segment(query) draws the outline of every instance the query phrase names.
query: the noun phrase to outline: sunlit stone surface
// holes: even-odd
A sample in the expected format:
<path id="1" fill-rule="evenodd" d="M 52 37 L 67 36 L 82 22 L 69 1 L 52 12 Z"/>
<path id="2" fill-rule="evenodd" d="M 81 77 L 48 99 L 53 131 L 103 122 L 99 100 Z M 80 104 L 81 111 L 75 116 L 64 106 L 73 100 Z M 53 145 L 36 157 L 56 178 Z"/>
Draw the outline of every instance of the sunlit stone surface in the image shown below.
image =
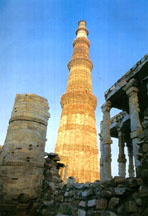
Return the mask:
<path id="1" fill-rule="evenodd" d="M 70 70 L 68 81 L 66 93 L 62 95 L 61 100 L 62 111 L 58 133 L 55 151 L 59 154 L 62 162 L 66 165 L 67 169 L 67 177 L 74 176 L 78 182 L 85 182 L 89 181 L 92 182 L 100 178 L 99 171 L 98 153 L 97 138 L 96 128 L 95 111 L 97 103 L 97 99 L 92 93 L 92 84 L 91 77 L 92 63 L 89 57 L 89 49 L 90 43 L 87 38 L 88 32 L 85 21 L 80 21 L 78 28 L 76 32 L 77 37 L 73 43 L 74 49 L 72 57 L 68 64 L 69 72 Z"/>

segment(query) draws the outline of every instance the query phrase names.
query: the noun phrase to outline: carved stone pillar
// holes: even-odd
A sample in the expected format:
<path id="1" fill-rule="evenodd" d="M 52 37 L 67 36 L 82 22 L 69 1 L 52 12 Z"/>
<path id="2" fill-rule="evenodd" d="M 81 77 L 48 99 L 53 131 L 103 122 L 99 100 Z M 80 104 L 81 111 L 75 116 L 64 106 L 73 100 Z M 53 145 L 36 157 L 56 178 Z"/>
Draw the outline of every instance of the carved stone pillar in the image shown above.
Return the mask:
<path id="1" fill-rule="evenodd" d="M 138 136 L 142 131 L 142 129 L 139 117 L 139 112 L 138 95 L 138 91 L 137 84 L 135 79 L 131 79 L 127 85 L 126 85 L 124 89 L 129 98 L 129 106 L 130 122 L 131 132 L 131 136 L 133 147 L 133 151 L 135 162 L 135 166 L 137 167 L 140 163 L 137 157 L 138 155 L 138 146 L 137 144 L 139 139 Z"/>
<path id="2" fill-rule="evenodd" d="M 103 140 L 102 131 L 102 127 L 103 121 L 101 121 L 100 126 L 100 134 L 99 132 L 100 140 L 100 151 L 101 155 L 100 160 L 100 180 L 102 181 L 104 179 L 103 166 Z"/>
<path id="3" fill-rule="evenodd" d="M 102 132 L 102 145 L 103 161 L 103 180 L 108 180 L 112 178 L 111 173 L 111 147 L 110 145 L 112 142 L 110 134 L 110 115 L 111 103 L 110 101 L 106 101 L 106 103 L 101 107 L 102 109 L 103 115 Z"/>
<path id="4" fill-rule="evenodd" d="M 118 166 L 119 170 L 118 169 L 119 176 L 125 177 L 126 173 L 126 160 L 124 152 L 124 145 L 125 147 L 124 142 L 124 135 L 122 131 L 121 132 L 121 128 L 117 128 L 118 132 L 118 143 L 119 149 L 118 164 L 119 162 Z"/>
<path id="5" fill-rule="evenodd" d="M 129 160 L 129 166 L 128 170 L 129 174 L 129 177 L 134 177 L 134 171 L 133 158 L 133 148 L 132 144 L 128 142 L 127 145 L 128 154 Z"/>

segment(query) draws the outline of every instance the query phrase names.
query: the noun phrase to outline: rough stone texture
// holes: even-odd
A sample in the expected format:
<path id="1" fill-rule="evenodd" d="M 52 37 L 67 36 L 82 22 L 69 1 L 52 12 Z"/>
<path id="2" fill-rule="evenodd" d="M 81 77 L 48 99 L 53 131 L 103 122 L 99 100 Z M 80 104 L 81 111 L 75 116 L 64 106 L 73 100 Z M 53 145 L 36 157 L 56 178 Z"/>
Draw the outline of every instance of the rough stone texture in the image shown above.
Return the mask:
<path id="1" fill-rule="evenodd" d="M 61 101 L 62 111 L 58 133 L 55 151 L 60 155 L 61 160 L 65 165 L 67 169 L 67 177 L 74 176 L 77 182 L 85 182 L 89 181 L 92 182 L 99 179 L 99 166 L 98 157 L 97 136 L 96 131 L 95 110 L 97 102 L 96 97 L 92 93 L 92 87 L 91 74 L 92 64 L 89 57 L 89 47 L 90 43 L 86 36 L 88 32 L 85 26 L 85 22 L 79 22 L 79 26 L 77 30 L 77 37 L 73 43 L 74 49 L 72 57 L 68 65 L 70 71 L 68 81 L 66 93 L 61 97 Z M 64 175 L 62 178 L 64 179 Z"/>
<path id="2" fill-rule="evenodd" d="M 44 154 L 44 149 L 46 140 L 46 136 L 47 122 L 49 117 L 47 100 L 39 96 L 31 94 L 25 94 L 23 95 L 17 94 L 16 97 L 11 117 L 10 119 L 6 137 L 0 156 L 0 164 L 1 192 L 0 190 L 1 198 L 2 203 L 9 203 L 13 204 L 19 200 L 26 203 L 30 199 L 32 199 L 38 196 L 40 192 L 43 178 Z"/>
<path id="3" fill-rule="evenodd" d="M 88 182 L 84 184 L 80 184 L 74 181 L 74 177 L 69 179 L 69 184 L 63 183 L 59 175 L 59 170 L 62 166 L 57 155 L 52 153 L 46 153 L 44 160 L 44 179 L 42 183 L 42 189 L 40 194 L 38 194 L 38 198 L 29 201 L 27 206 L 23 204 L 21 200 L 17 200 L 16 210 L 12 212 L 11 205 L 9 205 L 9 210 L 7 207 L 7 214 L 1 214 L 1 212 L 6 212 L 6 208 L 3 204 L 3 211 L 1 207 L 0 215 L 15 216 L 70 216 L 78 216 L 76 215 L 85 216 L 125 216 L 129 215 L 134 216 L 147 216 L 148 208 L 147 209 L 148 193 L 147 184 L 143 182 L 141 178 L 131 178 L 115 177 L 111 180 L 102 182 L 96 181 L 93 183 Z"/>
<path id="4" fill-rule="evenodd" d="M 58 172 L 56 172 L 57 166 L 55 161 L 51 158 L 49 153 L 50 161 L 45 158 L 45 163 L 44 170 L 45 178 L 43 182 L 42 192 L 39 198 L 35 201 L 36 203 L 35 208 L 33 208 L 34 204 L 30 208 L 31 211 L 28 211 L 28 215 L 35 216 L 46 216 L 50 215 L 69 216 L 77 216 L 75 215 L 84 216 L 121 216 L 132 215 L 130 216 L 146 215 L 147 211 L 148 190 L 146 185 L 144 185 L 141 178 L 130 178 L 116 177 L 112 180 L 103 182 L 97 181 L 93 183 L 88 183 L 80 184 L 74 181 L 69 184 L 64 184 L 60 179 Z M 59 179 L 59 183 L 53 178 L 52 174 L 51 169 L 54 169 L 58 179 Z M 48 172 L 51 173 L 50 178 L 47 175 Z M 53 187 L 50 186 L 52 181 Z M 52 164 L 52 166 L 49 165 Z"/>
<path id="5" fill-rule="evenodd" d="M 139 136 L 139 140 L 138 144 L 139 148 L 139 153 L 138 157 L 140 161 L 140 166 L 137 167 L 137 176 L 141 177 L 146 185 L 148 184 L 148 147 L 147 149 L 148 143 L 148 107 L 144 113 L 144 117 L 142 125 L 143 126 L 143 130 L 141 134 Z"/>

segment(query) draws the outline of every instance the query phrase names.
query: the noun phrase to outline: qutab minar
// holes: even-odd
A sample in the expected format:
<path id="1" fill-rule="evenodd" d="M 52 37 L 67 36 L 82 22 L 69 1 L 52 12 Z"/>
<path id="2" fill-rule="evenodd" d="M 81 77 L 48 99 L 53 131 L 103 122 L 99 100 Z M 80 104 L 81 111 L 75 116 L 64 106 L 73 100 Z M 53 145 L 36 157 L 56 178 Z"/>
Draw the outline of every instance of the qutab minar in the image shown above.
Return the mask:
<path id="1" fill-rule="evenodd" d="M 96 128 L 95 111 L 97 103 L 97 99 L 92 92 L 92 88 L 91 71 L 93 66 L 91 61 L 89 57 L 89 49 L 90 43 L 88 39 L 87 40 L 88 31 L 86 27 L 86 22 L 83 20 L 78 22 L 78 28 L 76 32 L 77 36 L 73 43 L 74 50 L 72 57 L 68 64 L 69 72 L 70 70 L 66 92 L 66 93 L 62 95 L 61 100 L 62 111 L 55 150 L 59 154 L 61 161 L 65 164 L 67 172 L 67 177 L 74 176 L 77 182 L 92 182 L 100 179 L 99 169 L 98 152 L 97 137 Z"/>

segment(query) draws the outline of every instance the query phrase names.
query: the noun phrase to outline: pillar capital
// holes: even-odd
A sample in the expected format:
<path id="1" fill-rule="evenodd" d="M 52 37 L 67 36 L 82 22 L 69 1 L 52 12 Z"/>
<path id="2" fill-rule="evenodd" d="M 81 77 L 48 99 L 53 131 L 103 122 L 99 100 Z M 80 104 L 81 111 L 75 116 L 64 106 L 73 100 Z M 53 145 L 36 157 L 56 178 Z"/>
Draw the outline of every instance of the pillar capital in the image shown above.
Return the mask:
<path id="1" fill-rule="evenodd" d="M 137 87 L 138 85 L 138 81 L 134 78 L 133 78 L 129 80 L 126 85 L 123 89 L 126 91 L 130 88 L 133 87 Z"/>
<path id="2" fill-rule="evenodd" d="M 132 78 L 126 85 L 123 89 L 123 90 L 127 92 L 125 93 L 129 96 L 127 97 L 130 97 L 136 93 L 137 95 L 138 90 L 137 85 L 138 87 L 138 83 L 136 79 L 134 78 Z"/>
<path id="3" fill-rule="evenodd" d="M 105 112 L 109 112 L 111 108 L 111 101 L 107 100 L 101 107 L 103 114 Z"/>

